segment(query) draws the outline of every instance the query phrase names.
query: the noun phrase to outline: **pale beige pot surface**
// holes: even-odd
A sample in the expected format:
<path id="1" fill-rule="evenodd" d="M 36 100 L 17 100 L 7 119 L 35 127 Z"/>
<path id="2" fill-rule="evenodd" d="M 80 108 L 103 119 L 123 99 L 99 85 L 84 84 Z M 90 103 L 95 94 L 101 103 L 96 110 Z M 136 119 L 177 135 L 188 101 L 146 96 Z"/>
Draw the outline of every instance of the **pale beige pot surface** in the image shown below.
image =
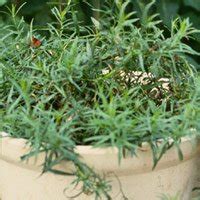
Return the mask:
<path id="1" fill-rule="evenodd" d="M 198 151 L 197 162 L 197 175 L 195 177 L 195 183 L 194 188 L 196 188 L 196 189 L 193 193 L 193 197 L 196 197 L 195 200 L 200 200 L 200 151 Z M 200 144 L 200 139 L 199 142 Z"/>
<path id="2" fill-rule="evenodd" d="M 121 200 L 122 196 L 121 189 L 128 198 L 130 200 L 155 200 L 164 194 L 175 196 L 178 194 L 181 200 L 190 200 L 191 196 L 191 191 L 193 186 L 196 167 L 197 149 L 195 143 L 188 139 L 184 139 L 181 146 L 184 156 L 184 161 L 179 161 L 176 148 L 170 149 L 163 157 L 154 171 L 152 171 L 152 155 L 150 149 L 146 148 L 137 151 L 138 157 L 128 157 L 123 159 L 120 165 L 118 163 L 117 150 L 112 148 L 102 149 L 94 149 L 89 146 L 77 146 L 77 152 L 81 154 L 82 158 L 89 166 L 94 167 L 96 171 L 102 174 L 105 174 L 108 179 L 112 181 L 112 196 L 114 200 Z M 41 176 L 41 169 L 40 165 L 43 160 L 43 154 L 35 159 L 30 159 L 28 163 L 22 162 L 20 160 L 20 156 L 24 155 L 29 149 L 26 145 L 26 141 L 22 139 L 15 139 L 7 137 L 0 139 L 0 200 L 65 200 L 81 191 L 77 188 L 75 191 L 69 184 L 75 179 L 71 176 L 61 176 L 49 173 L 47 173 Z M 81 200 L 94 200 L 94 196 L 88 196 L 84 194 L 74 199 Z M 73 166 L 69 163 L 63 163 L 58 166 L 59 169 L 71 169 Z M 68 187 L 65 193 L 62 191 Z M 122 188 L 120 189 L 120 184 Z"/>

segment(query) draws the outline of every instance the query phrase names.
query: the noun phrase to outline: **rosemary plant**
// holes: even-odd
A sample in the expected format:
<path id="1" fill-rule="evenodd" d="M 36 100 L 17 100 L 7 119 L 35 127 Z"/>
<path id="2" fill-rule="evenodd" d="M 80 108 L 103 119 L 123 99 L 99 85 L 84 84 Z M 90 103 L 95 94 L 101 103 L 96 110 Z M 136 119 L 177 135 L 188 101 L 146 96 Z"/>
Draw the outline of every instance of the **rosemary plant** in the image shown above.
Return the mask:
<path id="1" fill-rule="evenodd" d="M 30 25 L 25 24 L 24 20 L 16 18 L 16 10 L 14 6 L 10 9 L 11 15 L 11 22 L 9 26 L 1 25 L 0 50 L 0 131 L 4 131 L 16 138 L 26 138 L 32 150 L 22 158 L 27 159 L 32 156 L 36 156 L 42 152 L 46 155 L 43 166 L 43 172 L 49 171 L 65 175 L 70 175 L 67 171 L 56 171 L 53 167 L 62 161 L 71 161 L 77 169 L 72 175 L 76 176 L 75 184 L 82 181 L 82 192 L 88 194 L 94 194 L 96 198 L 112 199 L 109 194 L 111 188 L 108 182 L 80 160 L 76 151 L 76 145 L 92 145 L 96 147 L 117 147 L 119 151 L 119 162 L 127 152 L 134 155 L 143 142 L 149 143 L 153 153 L 154 167 L 166 151 L 174 144 L 177 148 L 181 159 L 182 155 L 179 145 L 183 136 L 190 136 L 200 131 L 200 77 L 187 59 L 188 54 L 200 55 L 187 45 L 187 40 L 198 31 L 193 28 L 188 19 L 183 20 L 177 19 L 172 23 L 170 35 L 166 36 L 164 30 L 157 19 L 157 15 L 148 16 L 148 11 L 152 4 L 147 5 L 142 20 L 137 19 L 134 13 L 127 12 L 126 8 L 129 2 L 114 1 L 112 5 L 105 3 L 105 8 L 100 11 L 98 20 L 93 18 L 93 27 L 83 27 L 76 19 L 73 7 L 69 3 L 62 11 L 55 8 L 52 11 L 58 23 L 48 24 L 46 31 L 50 37 L 44 38 Z M 40 41 L 38 46 L 32 44 L 33 37 Z M 157 141 L 162 139 L 162 145 L 157 145 Z M 174 143 L 168 143 L 171 138 Z"/>

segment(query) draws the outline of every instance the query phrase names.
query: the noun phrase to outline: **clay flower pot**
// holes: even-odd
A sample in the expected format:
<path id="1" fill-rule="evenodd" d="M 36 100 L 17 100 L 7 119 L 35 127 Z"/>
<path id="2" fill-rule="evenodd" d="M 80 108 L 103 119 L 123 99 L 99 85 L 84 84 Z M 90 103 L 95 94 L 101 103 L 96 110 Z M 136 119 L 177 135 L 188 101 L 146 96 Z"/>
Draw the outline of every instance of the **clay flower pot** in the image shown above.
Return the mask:
<path id="1" fill-rule="evenodd" d="M 138 157 L 127 157 L 123 159 L 120 165 L 118 163 L 117 150 L 112 148 L 100 149 L 95 149 L 90 146 L 77 146 L 77 151 L 85 162 L 99 173 L 105 174 L 108 179 L 112 180 L 112 197 L 116 200 L 121 199 L 122 195 L 122 190 L 128 199 L 145 200 L 148 196 L 148 200 L 156 200 L 162 195 L 179 196 L 181 200 L 190 200 L 192 188 L 193 188 L 198 148 L 195 139 L 189 139 L 183 138 L 181 145 L 180 145 L 184 156 L 184 160 L 180 161 L 177 154 L 177 149 L 173 147 L 163 156 L 156 168 L 152 172 L 152 154 L 150 148 L 146 145 L 137 152 Z M 42 154 L 36 158 L 38 159 L 32 158 L 27 162 L 21 162 L 20 157 L 26 153 L 29 149 L 24 139 L 16 139 L 8 137 L 2 137 L 0 141 L 0 199 L 5 200 L 65 200 L 81 191 L 78 188 L 74 189 L 70 184 L 74 177 L 72 176 L 63 176 L 50 173 L 46 173 L 41 176 L 41 164 L 44 158 Z M 95 196 L 89 196 L 83 193 L 81 196 L 74 198 L 78 200 L 93 200 Z M 60 169 L 73 167 L 68 164 L 63 163 L 56 167 Z"/>

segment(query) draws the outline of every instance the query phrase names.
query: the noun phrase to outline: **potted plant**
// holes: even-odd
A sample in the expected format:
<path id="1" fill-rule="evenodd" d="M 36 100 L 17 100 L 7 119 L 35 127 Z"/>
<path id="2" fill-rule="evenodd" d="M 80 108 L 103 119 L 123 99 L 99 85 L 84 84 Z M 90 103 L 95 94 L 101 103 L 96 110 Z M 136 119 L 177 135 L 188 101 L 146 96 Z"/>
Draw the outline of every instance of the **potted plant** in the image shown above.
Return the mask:
<path id="1" fill-rule="evenodd" d="M 55 8 L 52 11 L 58 23 L 48 25 L 46 39 L 37 34 L 31 24 L 29 30 L 23 20 L 16 19 L 15 7 L 11 9 L 13 25 L 1 27 L 5 34 L 1 37 L 0 47 L 1 51 L 0 80 L 1 84 L 0 115 L 0 128 L 2 132 L 0 158 L 0 198 L 4 200 L 21 199 L 47 200 L 72 198 L 77 199 L 147 199 L 155 199 L 167 194 L 189 200 L 193 184 L 195 164 L 197 152 L 196 137 L 199 131 L 200 101 L 200 79 L 195 69 L 188 60 L 188 54 L 199 54 L 187 45 L 187 40 L 198 31 L 192 28 L 188 19 L 184 20 L 177 19 L 172 22 L 171 30 L 165 32 L 157 19 L 157 15 L 150 16 L 146 15 L 152 3 L 147 5 L 140 20 L 134 17 L 134 13 L 127 13 L 126 9 L 129 2 L 122 3 L 117 0 L 112 6 L 103 10 L 101 20 L 92 19 L 94 27 L 82 27 L 77 21 L 70 3 L 62 12 Z M 72 16 L 72 20 L 66 19 L 66 15 Z"/>

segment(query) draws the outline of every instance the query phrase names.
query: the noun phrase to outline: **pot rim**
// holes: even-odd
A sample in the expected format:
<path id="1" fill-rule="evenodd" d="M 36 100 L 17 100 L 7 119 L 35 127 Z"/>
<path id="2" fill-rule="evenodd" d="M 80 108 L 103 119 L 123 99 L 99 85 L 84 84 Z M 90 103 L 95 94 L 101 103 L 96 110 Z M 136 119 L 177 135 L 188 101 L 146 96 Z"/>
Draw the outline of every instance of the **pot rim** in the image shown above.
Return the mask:
<path id="1" fill-rule="evenodd" d="M 112 153 L 118 153 L 118 151 L 117 147 L 107 146 L 109 147 L 96 147 L 92 145 L 76 145 L 76 152 L 82 154 L 83 149 L 85 152 L 92 153 L 92 152 L 95 153 L 99 154 L 100 152 L 101 150 L 103 154 L 109 151 L 112 151 Z M 13 145 L 16 144 L 14 145 L 20 146 L 24 146 L 21 148 L 28 146 L 27 141 L 29 140 L 22 138 L 17 138 L 9 136 L 9 134 L 5 132 L 0 132 L 0 140 L 3 139 L 7 139 L 7 142 Z M 191 142 L 194 140 L 196 140 L 196 136 L 192 135 L 191 136 L 187 135 L 189 136 L 183 136 L 181 139 L 181 143 L 190 142 Z M 149 144 L 147 142 L 143 142 L 141 147 L 138 146 L 138 150 L 142 151 L 146 151 L 150 150 Z M 157 142 L 161 144 L 163 140 L 161 139 L 157 141 Z M 170 138 L 169 140 L 172 144 L 173 140 L 174 139 Z"/>
<path id="2" fill-rule="evenodd" d="M 148 144 L 144 143 L 144 147 L 138 148 L 136 152 L 137 156 L 133 156 L 129 155 L 121 160 L 120 165 L 118 158 L 118 152 L 117 148 L 112 147 L 102 148 L 95 148 L 92 146 L 76 146 L 75 152 L 80 155 L 80 159 L 85 163 L 92 168 L 94 168 L 96 172 L 110 175 L 117 174 L 121 176 L 128 176 L 131 174 L 135 173 L 139 174 L 152 172 L 153 162 L 152 156 L 152 152 Z M 41 173 L 42 165 L 44 161 L 44 153 L 29 158 L 26 162 L 22 162 L 21 156 L 25 155 L 30 152 L 30 148 L 28 144 L 26 139 L 9 137 L 8 133 L 0 133 L 3 137 L 0 140 L 0 159 L 8 163 L 13 164 L 16 166 L 31 170 L 36 171 Z M 193 137 L 183 137 L 180 146 L 184 156 L 183 162 L 182 160 L 181 163 L 177 153 L 177 149 L 173 147 L 166 152 L 158 163 L 154 171 L 159 170 L 178 165 L 179 164 L 195 158 L 200 149 L 200 144 L 197 149 L 197 140 Z M 72 162 L 65 162 L 65 161 L 57 165 L 55 169 L 62 170 L 68 170 L 72 172 L 75 168 Z"/>

